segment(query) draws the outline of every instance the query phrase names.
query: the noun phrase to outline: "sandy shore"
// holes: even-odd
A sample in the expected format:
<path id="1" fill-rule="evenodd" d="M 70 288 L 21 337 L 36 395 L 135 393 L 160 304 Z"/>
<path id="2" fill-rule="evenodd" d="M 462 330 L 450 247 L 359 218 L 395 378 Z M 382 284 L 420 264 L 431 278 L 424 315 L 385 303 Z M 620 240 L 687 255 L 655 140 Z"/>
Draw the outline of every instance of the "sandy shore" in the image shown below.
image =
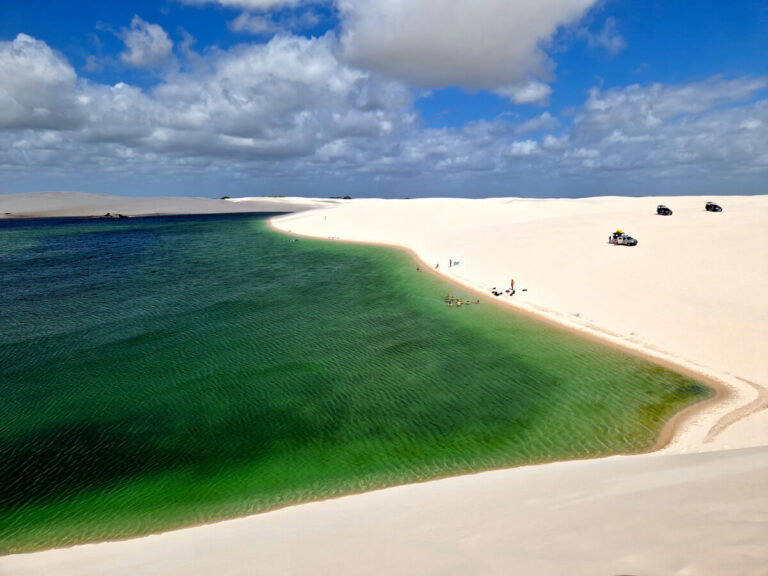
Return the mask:
<path id="1" fill-rule="evenodd" d="M 256 516 L 132 540 L 0 558 L 0 575 L 57 574 L 417 574 L 548 574 L 761 575 L 768 574 L 768 352 L 768 246 L 763 237 L 768 221 L 768 196 L 713 198 L 595 198 L 576 200 L 487 199 L 360 200 L 323 204 L 327 208 L 278 217 L 272 223 L 291 233 L 402 246 L 413 250 L 424 264 L 488 296 L 573 329 L 717 380 L 728 392 L 727 397 L 694 413 L 678 426 L 667 449 L 651 454 L 523 467 L 401 487 L 290 508 Z M 609 232 L 620 227 L 640 240 L 637 248 L 615 247 L 606 243 Z M 518 294 L 496 298 L 489 294 L 491 287 L 506 288 L 513 277 Z M 716 215 L 703 210 L 705 200 L 720 201 L 725 211 Z M 654 215 L 658 202 L 675 210 L 671 218 Z"/>
<path id="2" fill-rule="evenodd" d="M 603 197 L 582 199 L 463 199 L 359 200 L 328 210 L 307 212 L 273 218 L 275 227 L 298 234 L 406 246 L 429 267 L 493 299 L 603 340 L 699 374 L 721 383 L 728 397 L 682 423 L 667 450 L 681 452 L 768 445 L 768 253 L 764 235 L 768 221 L 768 196 L 712 198 L 690 197 L 646 198 Z M 608 245 L 608 234 L 619 227 L 640 241 L 635 248 Z M 495 298 L 489 293 L 493 287 L 506 289 L 515 278 L 516 296 Z M 704 211 L 706 200 L 719 201 L 724 207 L 722 214 Z M 656 216 L 655 207 L 662 202 L 674 210 L 672 217 Z"/>

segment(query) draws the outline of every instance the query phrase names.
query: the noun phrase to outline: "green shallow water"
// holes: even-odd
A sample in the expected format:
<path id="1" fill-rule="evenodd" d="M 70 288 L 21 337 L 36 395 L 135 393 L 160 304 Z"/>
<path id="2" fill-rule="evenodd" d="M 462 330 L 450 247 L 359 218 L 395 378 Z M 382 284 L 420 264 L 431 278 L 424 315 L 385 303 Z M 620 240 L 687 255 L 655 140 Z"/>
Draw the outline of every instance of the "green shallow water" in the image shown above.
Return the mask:
<path id="1" fill-rule="evenodd" d="M 0 222 L 0 392 L 0 553 L 132 536 L 261 511 L 293 503 L 431 478 L 535 462 L 642 450 L 652 446 L 665 420 L 684 407 L 712 395 L 708 388 L 683 375 L 501 309 L 486 298 L 480 305 L 449 309 L 442 300 L 447 292 L 469 297 L 432 274 L 417 273 L 411 256 L 391 249 L 305 240 L 294 242 L 268 228 L 265 218 L 249 214 L 105 221 L 60 220 Z"/>

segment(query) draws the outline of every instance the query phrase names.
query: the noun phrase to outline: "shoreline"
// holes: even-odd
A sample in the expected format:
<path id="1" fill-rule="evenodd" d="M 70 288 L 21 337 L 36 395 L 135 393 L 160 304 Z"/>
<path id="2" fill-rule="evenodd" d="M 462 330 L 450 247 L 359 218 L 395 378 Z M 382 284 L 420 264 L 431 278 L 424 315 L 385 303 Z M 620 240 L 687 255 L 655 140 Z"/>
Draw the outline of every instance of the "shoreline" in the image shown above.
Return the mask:
<path id="1" fill-rule="evenodd" d="M 761 359 L 756 366 L 759 376 L 741 373 L 741 367 L 718 367 L 696 357 L 672 350 L 657 338 L 637 336 L 614 322 L 614 326 L 596 318 L 568 312 L 521 294 L 518 281 L 518 296 L 496 298 L 489 294 L 491 283 L 479 275 L 497 275 L 498 262 L 485 260 L 484 266 L 464 273 L 469 251 L 475 259 L 482 255 L 477 244 L 499 239 L 498 225 L 523 228 L 523 239 L 531 225 L 547 230 L 549 220 L 565 224 L 575 218 L 601 220 L 604 211 L 614 217 L 614 212 L 651 201 L 695 205 L 704 201 L 699 197 L 656 198 L 595 197 L 575 200 L 497 198 L 477 200 L 461 199 L 424 199 L 404 201 L 361 200 L 359 205 L 269 218 L 273 227 L 286 233 L 341 242 L 383 245 L 407 251 L 428 270 L 493 302 L 577 335 L 618 349 L 693 377 L 716 391 L 715 398 L 696 404 L 696 410 L 685 410 L 674 418 L 675 433 L 657 447 L 664 452 L 689 452 L 768 444 L 768 390 L 765 385 L 768 374 L 768 363 Z M 434 247 L 456 241 L 459 249 L 448 248 L 439 252 L 463 255 L 461 268 L 436 268 L 430 263 L 440 258 Z M 729 198 L 749 207 L 751 219 L 759 222 L 761 212 L 768 216 L 768 196 Z M 758 320 L 766 314 L 763 296 L 750 295 L 759 301 L 759 313 L 754 315 L 751 329 L 757 329 L 753 340 L 747 339 L 744 344 L 755 346 L 756 355 L 766 328 Z M 755 261 L 735 262 L 744 270 L 745 263 L 757 280 L 751 287 L 768 286 L 768 267 L 761 266 Z M 660 234 L 671 235 L 663 226 L 670 221 L 632 212 L 631 217 L 647 227 L 655 226 Z M 751 246 L 751 235 L 760 238 L 755 230 L 749 230 L 737 247 L 725 242 L 723 259 L 735 261 L 728 248 L 742 251 L 741 245 Z M 458 242 L 453 227 L 474 217 L 482 224 L 471 222 L 461 232 L 464 236 Z M 669 237 L 683 246 L 682 257 L 686 258 L 684 242 L 696 244 L 696 236 L 674 236 Z M 702 336 L 710 339 L 710 347 L 726 342 L 714 331 Z M 423 224 L 423 220 L 439 209 L 443 222 Z M 697 322 L 686 309 L 686 316 L 677 321 L 680 326 Z M 637 248 L 620 248 L 628 261 L 635 256 Z M 506 250 L 484 249 L 504 262 Z M 533 245 L 525 248 L 542 252 L 544 261 L 554 253 Z M 742 314 L 742 301 L 736 301 L 734 310 Z M 719 240 L 707 238 L 715 251 Z M 731 295 L 726 283 L 719 293 Z M 740 349 L 741 341 L 735 347 L 731 340 L 730 351 Z M 750 277 L 749 273 L 735 273 L 736 277 Z M 712 222 L 696 217 L 700 225 Z M 602 261 L 614 255 L 603 252 Z M 659 244 L 658 249 L 669 250 L 667 245 Z M 723 316 L 731 324 L 735 317 Z M 583 225 L 578 223 L 577 230 L 581 233 Z"/>
<path id="2" fill-rule="evenodd" d="M 664 424 L 655 443 L 647 450 L 638 452 L 617 454 L 625 456 L 658 453 L 670 448 L 683 430 L 683 426 L 698 414 L 721 404 L 734 396 L 732 389 L 716 376 L 674 357 L 663 351 L 652 350 L 637 344 L 629 343 L 604 331 L 587 329 L 571 323 L 567 324 L 557 317 L 542 311 L 520 306 L 510 298 L 495 297 L 477 286 L 463 282 L 444 272 L 431 266 L 412 248 L 403 244 L 349 240 L 341 238 L 326 238 L 300 233 L 277 226 L 272 217 L 267 221 L 270 227 L 278 232 L 308 239 L 392 248 L 408 253 L 415 261 L 421 265 L 421 269 L 463 288 L 501 309 L 510 310 L 558 329 L 665 367 L 692 378 L 705 385 L 714 391 L 713 396 L 690 405 L 676 413 Z M 538 463 L 532 465 L 544 465 L 556 462 L 566 462 L 574 460 L 562 460 Z M 596 460 L 611 456 L 597 457 L 594 456 L 575 460 Z"/>
<path id="3" fill-rule="evenodd" d="M 768 530 L 761 529 L 759 518 L 768 519 L 768 496 L 760 483 L 768 478 L 768 446 L 721 451 L 680 454 L 645 453 L 549 462 L 432 479 L 298 504 L 256 514 L 192 526 L 139 537 L 0 556 L 0 568 L 6 576 L 99 576 L 104 573 L 131 576 L 152 565 L 152 574 L 174 576 L 221 574 L 237 576 L 256 573 L 304 575 L 321 568 L 342 575 L 395 573 L 419 576 L 436 565 L 463 567 L 468 556 L 474 557 L 476 573 L 506 575 L 511 565 L 539 576 L 567 573 L 582 575 L 625 573 L 682 573 L 704 576 L 725 574 L 736 565 L 743 576 L 762 576 L 768 554 L 763 545 Z M 566 541 L 546 545 L 560 554 L 543 561 L 536 542 L 554 525 L 566 531 Z M 614 539 L 613 546 L 600 554 L 584 554 L 586 544 Z M 711 511 L 690 489 L 690 483 L 707 494 Z M 675 526 L 659 544 L 657 529 Z M 710 527 L 711 523 L 728 526 L 728 534 Z M 728 488 L 739 494 L 739 502 L 731 502 Z M 391 558 L 392 549 L 405 552 L 403 558 Z M 474 540 L 474 552 L 460 543 Z M 355 542 L 357 554 L 349 554 L 349 542 Z M 298 541 L 303 555 L 294 556 Z M 421 526 L 425 521 L 431 529 L 423 533 Z"/>

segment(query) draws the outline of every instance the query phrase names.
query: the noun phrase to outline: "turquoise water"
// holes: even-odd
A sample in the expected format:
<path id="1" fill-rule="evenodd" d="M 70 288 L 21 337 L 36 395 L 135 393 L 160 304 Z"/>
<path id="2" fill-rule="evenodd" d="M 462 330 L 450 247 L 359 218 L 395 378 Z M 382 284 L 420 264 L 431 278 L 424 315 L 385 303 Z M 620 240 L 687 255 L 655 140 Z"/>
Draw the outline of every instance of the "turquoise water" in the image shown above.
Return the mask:
<path id="1" fill-rule="evenodd" d="M 81 219 L 0 221 L 0 388 L 4 398 L 0 423 L 0 553 L 131 536 L 251 513 L 293 503 L 424 479 L 526 463 L 648 449 L 671 414 L 710 395 L 709 389 L 685 376 L 503 310 L 485 298 L 480 305 L 447 308 L 445 293 L 471 297 L 429 273 L 417 273 L 411 256 L 391 249 L 306 240 L 296 242 L 268 228 L 265 217 L 248 214 L 99 221 Z"/>

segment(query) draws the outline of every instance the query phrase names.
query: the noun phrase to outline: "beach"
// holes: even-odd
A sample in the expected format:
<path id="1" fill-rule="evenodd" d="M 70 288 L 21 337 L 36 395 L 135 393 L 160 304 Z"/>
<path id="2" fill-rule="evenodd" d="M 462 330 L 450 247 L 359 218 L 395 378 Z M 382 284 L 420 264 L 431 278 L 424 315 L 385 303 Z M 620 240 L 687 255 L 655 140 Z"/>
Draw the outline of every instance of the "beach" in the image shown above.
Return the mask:
<path id="1" fill-rule="evenodd" d="M 392 488 L 144 538 L 0 558 L 0 574 L 206 574 L 215 571 L 227 574 L 383 573 L 670 574 L 765 574 L 768 558 L 768 382 L 768 248 L 762 237 L 768 217 L 768 196 L 550 199 L 451 199 L 385 200 L 249 199 L 237 202 L 199 199 L 118 199 L 63 193 L 56 200 L 35 195 L 0 196 L 0 212 L 16 216 L 98 216 L 107 212 L 127 215 L 240 211 L 303 211 L 273 219 L 274 227 L 295 235 L 398 246 L 413 251 L 420 265 L 477 292 L 483 304 L 502 303 L 579 333 L 699 376 L 719 388 L 719 397 L 677 419 L 662 450 L 650 454 L 528 466 Z M 610 245 L 607 237 L 618 227 L 639 240 L 635 247 Z M 720 202 L 723 213 L 705 212 L 705 201 Z M 672 207 L 673 216 L 656 216 L 656 204 Z M 515 296 L 504 292 L 514 278 Z"/>
<path id="2" fill-rule="evenodd" d="M 274 226 L 293 233 L 344 240 L 395 245 L 412 250 L 427 267 L 490 298 L 591 336 L 720 382 L 728 396 L 682 424 L 666 450 L 681 452 L 768 445 L 768 305 L 768 248 L 763 237 L 768 215 L 768 196 L 708 198 L 690 197 L 602 197 L 579 199 L 460 199 L 358 200 L 332 210 L 300 213 L 273 219 Z M 612 246 L 607 239 L 618 228 L 638 239 L 637 247 Z M 711 199 L 725 206 L 722 213 L 706 212 L 703 205 Z M 514 278 L 516 295 L 491 296 L 491 289 L 506 290 Z M 667 204 L 675 213 L 671 216 L 656 216 L 656 204 Z"/>

